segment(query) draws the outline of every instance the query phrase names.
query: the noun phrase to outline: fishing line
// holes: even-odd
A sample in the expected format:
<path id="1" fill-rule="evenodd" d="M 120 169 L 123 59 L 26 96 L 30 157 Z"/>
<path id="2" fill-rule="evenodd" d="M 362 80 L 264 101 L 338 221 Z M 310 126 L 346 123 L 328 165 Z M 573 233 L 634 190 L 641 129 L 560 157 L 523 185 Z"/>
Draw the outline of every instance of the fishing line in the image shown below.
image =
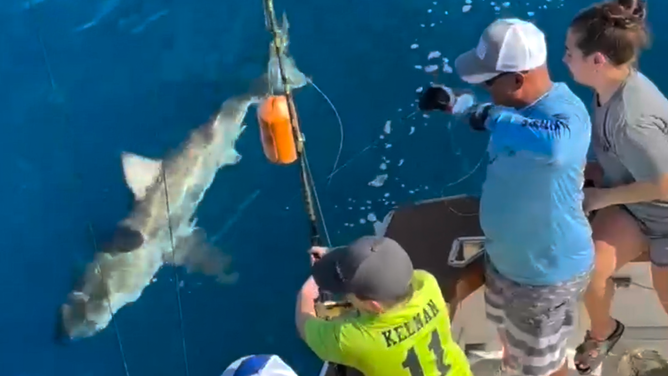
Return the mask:
<path id="1" fill-rule="evenodd" d="M 350 158 L 337 169 L 335 170 L 327 176 L 327 178 L 330 182 L 333 176 L 342 170 L 355 160 L 358 157 L 362 155 L 367 151 L 372 148 L 377 146 L 380 142 L 380 140 L 375 140 L 375 141 L 368 145 L 360 151 L 358 152 Z"/>
<path id="2" fill-rule="evenodd" d="M 56 84 L 51 63 L 49 57 L 44 41 L 42 31 L 39 25 L 38 16 L 32 6 L 30 6 L 31 14 L 35 15 L 35 26 L 38 39 L 50 85 L 51 91 L 50 99 L 56 99 L 60 102 L 64 100 L 61 95 Z M 105 297 L 105 302 L 110 315 L 115 334 L 116 340 L 119 350 L 124 371 L 126 376 L 130 376 L 129 367 L 127 361 L 118 324 L 114 318 L 114 314 L 110 298 L 110 292 L 108 286 L 106 286 Z M 89 220 L 88 227 L 93 243 L 93 247 L 95 254 L 99 253 L 97 241 L 92 223 Z M 96 272 L 102 280 L 106 279 L 102 269 L 98 263 L 95 264 Z M 69 112 L 65 110 L 63 114 L 66 122 L 69 123 Z M 71 150 L 79 150 L 73 141 L 74 146 Z M 71 141 L 76 138 L 70 137 Z M 71 127 L 66 128 L 71 131 Z"/>
<path id="3" fill-rule="evenodd" d="M 444 186 L 441 191 L 441 195 L 443 195 L 446 188 L 448 188 L 458 184 L 462 182 L 470 177 L 479 169 L 482 164 L 483 161 L 486 154 L 486 151 L 484 151 L 475 167 L 469 172 L 456 181 L 449 183 Z"/>
<path id="4" fill-rule="evenodd" d="M 57 85 L 54 76 L 52 66 L 44 40 L 42 29 L 40 26 L 41 19 L 37 13 L 37 10 L 33 7 L 29 6 L 29 14 L 33 14 L 36 32 L 47 74 L 50 87 L 49 102 L 61 103 L 64 101 L 64 97 Z"/>
<path id="5" fill-rule="evenodd" d="M 315 212 L 314 204 L 312 200 L 312 193 L 313 179 L 310 171 L 306 165 L 306 160 L 302 157 L 304 153 L 304 138 L 300 128 L 293 98 L 288 81 L 283 60 L 285 46 L 288 36 L 279 34 L 272 0 L 263 0 L 265 23 L 273 38 L 272 46 L 276 57 L 278 70 L 285 93 L 284 94 L 287 116 L 296 148 L 295 149 L 300 166 L 300 176 L 302 183 L 302 191 L 305 207 L 309 222 L 311 235 L 311 245 L 316 246 L 321 245 L 321 239 Z M 284 15 L 283 26 L 287 25 L 286 15 Z"/>
<path id="6" fill-rule="evenodd" d="M 326 178 L 317 183 L 322 183 L 325 179 L 330 183 L 333 176 L 337 174 L 354 162 L 361 156 L 371 149 L 376 147 L 384 140 L 377 139 L 348 159 L 335 170 L 330 173 Z M 473 169 L 466 173 L 458 179 L 443 186 L 441 190 L 441 195 L 444 193 L 445 189 L 451 187 L 460 183 L 471 177 L 482 165 L 486 153 L 483 152 L 479 160 Z M 294 194 L 287 202 L 287 206 L 300 194 Z M 448 130 L 449 133 L 452 138 L 452 131 Z M 407 119 L 405 117 L 400 120 Z M 314 184 L 314 190 L 316 185 Z"/>
<path id="7" fill-rule="evenodd" d="M 126 358 L 118 325 L 115 319 L 109 295 L 111 295 L 107 284 L 105 299 L 105 301 L 108 309 L 116 337 L 125 373 L 126 376 L 130 376 L 129 369 Z M 95 234 L 92 223 L 88 221 L 88 228 L 92 238 L 94 251 L 97 255 L 99 253 Z M 96 263 L 96 271 L 100 276 L 101 280 L 106 280 L 101 268 L 100 269 L 99 263 Z"/>
<path id="8" fill-rule="evenodd" d="M 169 201 L 168 185 L 166 179 L 166 172 L 163 164 L 161 168 L 164 190 L 166 206 L 168 230 L 169 230 L 173 268 L 174 268 L 174 274 L 176 290 L 179 318 L 180 329 L 182 342 L 182 350 L 184 359 L 185 375 L 189 376 L 189 365 L 187 353 L 187 348 L 185 334 L 185 326 L 183 316 L 182 300 L 180 290 L 180 280 L 178 270 L 176 266 L 175 249 L 175 245 L 172 225 L 171 222 L 171 213 Z"/>
<path id="9" fill-rule="evenodd" d="M 279 73 L 285 90 L 286 107 L 289 121 L 296 148 L 300 166 L 300 175 L 306 213 L 309 219 L 312 246 L 322 246 L 322 240 L 318 226 L 318 219 L 316 215 L 314 206 L 317 208 L 326 238 L 326 242 L 331 246 L 327 227 L 324 220 L 320 203 L 316 192 L 311 170 L 306 156 L 304 144 L 304 138 L 299 126 L 296 110 L 286 75 L 282 60 L 285 50 L 281 48 L 279 34 L 276 25 L 275 15 L 272 0 L 263 0 L 265 15 L 265 22 L 267 27 L 271 32 L 274 38 L 273 45 L 277 60 Z M 332 364 L 335 374 L 339 376 L 346 376 L 348 372 L 344 366 L 337 364 Z M 319 295 L 314 303 L 331 300 L 328 293 L 319 289 Z M 286 26 L 286 18 L 284 15 L 284 21 L 283 25 Z M 288 38 L 286 33 L 282 38 Z M 341 143 L 343 138 L 342 134 Z"/>
<path id="10" fill-rule="evenodd" d="M 50 81 L 51 89 L 53 90 L 54 94 L 57 92 L 57 88 L 55 82 L 54 76 L 53 75 L 51 66 L 43 39 L 42 34 L 40 29 L 38 28 L 37 32 L 43 57 L 47 71 L 48 76 Z"/>
<path id="11" fill-rule="evenodd" d="M 333 169 L 331 173 L 326 177 L 327 181 L 327 186 L 329 186 L 334 175 L 341 171 L 356 159 L 370 149 L 377 146 L 383 140 L 377 139 L 367 146 L 345 161 L 339 168 Z M 403 122 L 411 118 L 417 114 L 420 110 L 416 110 L 409 114 L 398 119 Z"/>
<path id="12" fill-rule="evenodd" d="M 339 168 L 333 171 L 327 176 L 328 182 L 330 182 L 333 176 L 342 170 L 350 164 L 359 157 L 365 153 L 370 149 L 377 146 L 382 141 L 379 139 L 373 142 L 365 147 L 343 163 Z M 463 175 L 462 177 L 455 181 L 448 183 L 442 188 L 441 193 L 442 195 L 446 188 L 456 185 L 462 182 L 472 176 L 481 166 L 485 156 L 486 152 L 484 150 L 479 160 L 473 169 Z M 415 111 L 410 114 L 401 118 L 400 121 L 405 121 L 416 115 L 420 111 Z M 453 140 L 454 138 L 453 131 L 449 129 L 448 133 Z"/>
<path id="13" fill-rule="evenodd" d="M 416 110 L 405 116 L 400 119 L 403 121 L 407 120 L 415 116 L 419 111 L 420 110 Z"/>
<path id="14" fill-rule="evenodd" d="M 381 140 L 376 140 L 354 155 L 324 179 L 318 181 L 317 183 L 322 183 L 325 179 L 329 179 L 352 163 L 358 157 L 364 154 L 368 150 L 378 145 Z M 287 200 L 287 205 L 289 206 L 291 202 L 297 198 L 301 193 L 296 193 Z M 315 190 L 316 183 L 312 184 Z"/>
<path id="15" fill-rule="evenodd" d="M 339 124 L 340 138 L 339 146 L 336 158 L 333 166 L 327 181 L 327 186 L 329 186 L 331 182 L 331 178 L 337 168 L 340 158 L 342 151 L 344 140 L 344 129 L 342 121 L 340 116 L 336 108 L 333 103 L 329 98 L 311 79 L 307 78 L 307 82 L 311 84 L 315 90 L 319 92 L 328 103 L 333 110 Z"/>

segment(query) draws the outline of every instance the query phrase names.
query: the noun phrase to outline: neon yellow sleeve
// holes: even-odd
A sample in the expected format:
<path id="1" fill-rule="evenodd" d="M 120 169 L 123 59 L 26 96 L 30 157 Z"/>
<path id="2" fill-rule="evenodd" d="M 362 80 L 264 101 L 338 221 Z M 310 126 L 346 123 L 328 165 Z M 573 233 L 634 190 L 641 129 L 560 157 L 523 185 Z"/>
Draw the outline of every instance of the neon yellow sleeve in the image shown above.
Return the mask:
<path id="1" fill-rule="evenodd" d="M 316 318 L 311 318 L 306 321 L 304 328 L 305 341 L 308 346 L 321 360 L 353 367 L 355 366 L 351 360 L 352 353 L 348 351 L 342 338 L 344 327 L 349 327 L 349 324 L 342 320 L 335 320 L 329 321 Z"/>

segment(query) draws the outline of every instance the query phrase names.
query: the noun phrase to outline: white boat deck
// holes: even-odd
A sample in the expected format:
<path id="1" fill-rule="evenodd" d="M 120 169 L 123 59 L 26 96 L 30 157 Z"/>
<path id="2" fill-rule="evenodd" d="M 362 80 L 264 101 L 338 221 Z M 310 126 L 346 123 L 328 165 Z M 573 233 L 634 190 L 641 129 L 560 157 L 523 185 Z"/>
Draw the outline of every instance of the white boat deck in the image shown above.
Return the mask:
<path id="1" fill-rule="evenodd" d="M 602 367 L 594 371 L 593 375 L 618 376 L 617 367 L 620 355 L 627 350 L 639 347 L 658 350 L 663 356 L 668 357 L 668 317 L 664 312 L 652 287 L 649 271 L 649 263 L 634 263 L 626 266 L 617 273 L 616 277 L 631 277 L 630 287 L 620 287 L 616 291 L 613 307 L 613 316 L 623 322 L 627 328 L 624 335 Z M 481 349 L 468 351 L 473 372 L 477 376 L 494 375 L 500 364 L 500 344 L 493 326 L 485 318 L 483 291 L 482 288 L 464 301 L 456 314 L 453 324 L 453 334 L 463 348 L 483 348 Z M 582 340 L 590 322 L 583 305 L 581 305 L 578 329 L 569 342 L 569 365 L 571 369 L 571 375 L 578 375 L 572 364 L 574 349 Z"/>

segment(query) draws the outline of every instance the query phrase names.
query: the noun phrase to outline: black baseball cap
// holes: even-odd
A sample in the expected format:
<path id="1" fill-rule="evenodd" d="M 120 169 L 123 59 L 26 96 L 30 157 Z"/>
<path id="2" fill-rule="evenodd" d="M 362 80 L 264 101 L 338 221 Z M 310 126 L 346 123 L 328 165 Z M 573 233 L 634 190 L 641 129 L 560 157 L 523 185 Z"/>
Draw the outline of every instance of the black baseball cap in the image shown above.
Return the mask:
<path id="1" fill-rule="evenodd" d="M 312 274 L 316 283 L 322 290 L 337 294 L 353 294 L 363 299 L 382 301 L 391 301 L 402 297 L 406 292 L 411 282 L 413 274 L 413 265 L 406 251 L 395 241 L 386 237 L 365 236 L 346 246 L 331 249 L 319 260 L 312 267 Z"/>

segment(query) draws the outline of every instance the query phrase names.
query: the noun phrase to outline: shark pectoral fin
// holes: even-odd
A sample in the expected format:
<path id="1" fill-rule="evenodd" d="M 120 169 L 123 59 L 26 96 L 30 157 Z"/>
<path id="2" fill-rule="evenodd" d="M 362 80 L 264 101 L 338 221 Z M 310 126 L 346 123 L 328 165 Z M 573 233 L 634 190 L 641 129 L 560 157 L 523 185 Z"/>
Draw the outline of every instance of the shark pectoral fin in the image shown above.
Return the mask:
<path id="1" fill-rule="evenodd" d="M 126 183 L 133 193 L 136 200 L 141 200 L 145 195 L 147 190 L 158 177 L 161 169 L 162 163 L 160 160 L 155 160 L 143 157 L 136 154 L 124 152 L 122 155 L 122 164 Z"/>
<path id="2" fill-rule="evenodd" d="M 191 236 L 181 240 L 176 245 L 173 262 L 177 266 L 184 266 L 190 272 L 198 272 L 210 276 L 215 276 L 218 282 L 222 284 L 231 284 L 236 282 L 238 278 L 238 273 L 229 271 L 231 262 L 231 257 L 206 241 L 206 236 L 203 230 L 199 229 L 195 229 Z M 167 261 L 172 261 L 167 255 Z"/>

